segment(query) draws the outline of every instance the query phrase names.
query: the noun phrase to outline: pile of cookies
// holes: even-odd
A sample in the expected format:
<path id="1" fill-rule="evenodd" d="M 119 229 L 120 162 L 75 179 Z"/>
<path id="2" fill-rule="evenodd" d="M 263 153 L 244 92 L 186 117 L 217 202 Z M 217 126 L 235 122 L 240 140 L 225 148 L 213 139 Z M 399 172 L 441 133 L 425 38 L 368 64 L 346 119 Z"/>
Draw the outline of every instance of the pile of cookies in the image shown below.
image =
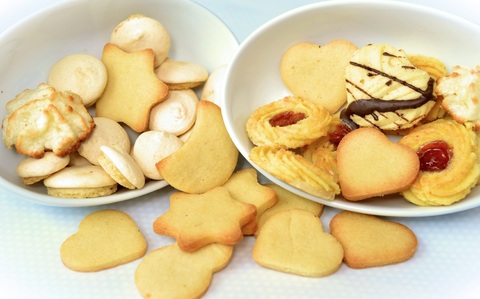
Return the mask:
<path id="1" fill-rule="evenodd" d="M 347 200 L 358 201 L 399 193 L 409 202 L 422 206 L 441 206 L 450 205 L 465 198 L 480 181 L 480 131 L 480 65 L 473 68 L 454 66 L 450 74 L 445 64 L 436 58 L 422 55 L 409 55 L 404 51 L 385 44 L 369 44 L 359 48 L 347 40 L 335 40 L 321 46 L 312 43 L 304 42 L 291 46 L 283 55 L 280 65 L 280 75 L 291 95 L 258 108 L 248 119 L 246 125 L 247 134 L 254 146 L 250 153 L 250 160 L 271 174 L 299 189 L 322 198 L 332 200 L 340 194 Z"/>
<path id="2" fill-rule="evenodd" d="M 128 189 L 142 189 L 148 180 L 163 180 L 164 176 L 156 169 L 155 164 L 180 149 L 188 139 L 197 118 L 197 106 L 201 106 L 195 88 L 205 84 L 201 100 L 218 102 L 215 81 L 219 81 L 222 77 L 210 78 L 206 68 L 194 62 L 174 60 L 168 56 L 171 42 L 169 32 L 159 21 L 140 14 L 134 14 L 117 25 L 112 32 L 108 43 L 104 46 L 101 59 L 89 54 L 71 54 L 60 59 L 50 68 L 47 83 L 41 83 L 34 89 L 26 89 L 6 104 L 7 113 L 2 124 L 2 137 L 7 148 L 15 147 L 16 151 L 24 156 L 17 168 L 17 173 L 26 185 L 43 182 L 49 195 L 68 198 L 86 198 L 110 195 L 122 187 Z M 195 147 L 195 141 L 187 141 L 194 144 L 185 147 Z M 164 174 L 170 178 L 167 169 Z"/>

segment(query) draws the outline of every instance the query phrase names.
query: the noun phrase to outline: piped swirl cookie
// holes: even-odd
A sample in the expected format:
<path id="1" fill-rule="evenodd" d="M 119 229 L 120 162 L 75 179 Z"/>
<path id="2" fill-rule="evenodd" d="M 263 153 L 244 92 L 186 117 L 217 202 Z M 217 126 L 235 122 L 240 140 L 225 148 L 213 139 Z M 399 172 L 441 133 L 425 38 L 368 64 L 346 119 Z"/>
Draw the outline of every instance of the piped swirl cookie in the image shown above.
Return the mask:
<path id="1" fill-rule="evenodd" d="M 409 134 L 400 139 L 398 143 L 406 145 L 416 151 L 420 159 L 420 172 L 416 180 L 410 188 L 405 191 L 401 192 L 405 199 L 420 206 L 429 206 L 450 205 L 466 197 L 477 182 L 480 175 L 480 167 L 478 163 L 477 140 L 471 124 L 463 125 L 452 119 L 439 119 L 439 120 L 417 127 Z"/>
<path id="2" fill-rule="evenodd" d="M 331 120 L 331 115 L 326 109 L 311 102 L 294 96 L 289 96 L 263 106 L 257 109 L 249 118 L 246 125 L 247 134 L 252 142 L 258 146 L 269 146 L 275 148 L 298 148 L 311 143 L 318 138 L 327 134 L 328 126 Z"/>
<path id="3" fill-rule="evenodd" d="M 434 81 L 427 72 L 415 67 L 408 59 L 405 52 L 385 44 L 370 44 L 361 48 L 354 53 L 346 70 L 347 94 L 347 108 L 342 111 L 342 118 L 352 127 L 377 127 L 383 130 L 396 130 L 410 128 L 423 119 L 435 104 L 435 98 L 433 94 Z"/>

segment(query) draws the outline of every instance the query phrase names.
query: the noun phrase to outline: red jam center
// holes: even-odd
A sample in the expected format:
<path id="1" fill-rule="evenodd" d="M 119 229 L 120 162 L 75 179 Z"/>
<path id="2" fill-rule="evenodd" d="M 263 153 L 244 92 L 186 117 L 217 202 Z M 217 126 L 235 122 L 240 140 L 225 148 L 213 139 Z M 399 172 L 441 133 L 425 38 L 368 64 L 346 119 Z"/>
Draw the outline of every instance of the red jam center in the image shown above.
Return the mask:
<path id="1" fill-rule="evenodd" d="M 301 112 L 288 111 L 277 114 L 269 120 L 270 125 L 274 127 L 278 127 L 276 126 L 282 127 L 292 125 L 306 118 L 306 115 Z"/>
<path id="2" fill-rule="evenodd" d="M 427 143 L 418 149 L 417 154 L 420 160 L 420 170 L 427 172 L 436 172 L 445 170 L 449 164 L 452 157 L 452 150 L 446 142 L 442 140 L 438 140 Z"/>
<path id="3" fill-rule="evenodd" d="M 337 149 L 338 145 L 345 135 L 346 135 L 352 130 L 347 125 L 343 124 L 338 124 L 334 130 L 328 133 L 328 137 L 331 144 L 332 143 Z"/>

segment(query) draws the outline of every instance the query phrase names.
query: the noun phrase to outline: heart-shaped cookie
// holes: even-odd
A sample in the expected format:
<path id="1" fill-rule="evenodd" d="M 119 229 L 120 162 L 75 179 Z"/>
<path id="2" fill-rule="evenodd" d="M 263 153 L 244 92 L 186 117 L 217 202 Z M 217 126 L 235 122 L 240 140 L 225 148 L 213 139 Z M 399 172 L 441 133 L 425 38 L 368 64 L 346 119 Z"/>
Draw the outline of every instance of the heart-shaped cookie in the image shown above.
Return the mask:
<path id="1" fill-rule="evenodd" d="M 280 73 L 283 81 L 287 88 L 296 96 L 313 102 L 326 108 L 329 112 L 334 113 L 346 102 L 347 96 L 345 92 L 346 85 L 345 78 L 346 67 L 352 54 L 357 48 L 354 44 L 345 40 L 333 40 L 322 46 L 312 43 L 304 42 L 294 45 L 287 50 L 283 56 L 280 66 Z"/>
<path id="2" fill-rule="evenodd" d="M 330 230 L 332 235 L 340 241 L 344 249 L 344 261 L 350 268 L 362 268 L 382 266 L 403 262 L 411 258 L 416 251 L 418 241 L 413 231 L 401 223 L 391 221 L 375 216 L 346 211 L 342 211 L 334 216 L 330 223 Z"/>
<path id="3" fill-rule="evenodd" d="M 322 277 L 332 274 L 338 270 L 342 263 L 343 257 L 343 249 L 341 244 L 331 235 L 323 231 L 322 225 L 319 218 L 307 210 L 294 209 L 276 213 L 269 218 L 262 227 L 254 246 L 252 256 L 256 263 L 264 267 L 288 273 L 310 277 Z"/>
<path id="4" fill-rule="evenodd" d="M 117 210 L 100 210 L 87 215 L 81 222 L 77 232 L 66 239 L 61 246 L 60 251 L 62 262 L 69 268 L 76 271 L 85 272 L 89 272 L 98 271 L 124 264 L 142 257 L 146 253 L 147 247 L 146 240 L 137 225 L 131 217 L 125 213 Z"/>
<path id="5" fill-rule="evenodd" d="M 377 196 L 381 196 L 402 191 L 410 187 L 417 177 L 419 170 L 419 160 L 415 151 L 408 147 L 391 141 L 386 135 L 376 128 L 360 128 L 351 132 L 344 137 L 338 146 L 337 153 L 337 160 L 339 176 L 339 180 L 342 194 L 347 200 L 353 201 L 357 201 Z"/>

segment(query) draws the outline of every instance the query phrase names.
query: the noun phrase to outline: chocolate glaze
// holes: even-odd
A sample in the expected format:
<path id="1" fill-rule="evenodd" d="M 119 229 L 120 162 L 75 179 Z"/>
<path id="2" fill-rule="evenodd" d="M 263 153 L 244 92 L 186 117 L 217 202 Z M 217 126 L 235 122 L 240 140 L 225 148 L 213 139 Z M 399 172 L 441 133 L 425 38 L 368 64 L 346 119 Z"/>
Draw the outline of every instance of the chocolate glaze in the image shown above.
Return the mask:
<path id="1" fill-rule="evenodd" d="M 392 100 L 388 101 L 373 97 L 349 80 L 346 81 L 370 97 L 369 99 L 359 99 L 349 104 L 341 113 L 341 120 L 352 129 L 358 128 L 357 124 L 350 119 L 351 115 L 357 115 L 363 117 L 373 113 L 376 111 L 380 113 L 389 112 L 395 112 L 396 110 L 411 109 L 417 108 L 432 100 L 435 100 L 433 93 L 434 80 L 430 77 L 428 84 L 427 89 L 423 90 L 407 82 L 396 77 L 383 72 L 374 68 L 351 61 L 350 64 L 364 69 L 369 71 L 369 76 L 379 75 L 391 79 L 386 83 L 389 85 L 394 81 L 410 88 L 421 94 L 420 98 L 409 100 Z M 390 53 L 384 53 L 384 55 L 391 55 Z"/>

